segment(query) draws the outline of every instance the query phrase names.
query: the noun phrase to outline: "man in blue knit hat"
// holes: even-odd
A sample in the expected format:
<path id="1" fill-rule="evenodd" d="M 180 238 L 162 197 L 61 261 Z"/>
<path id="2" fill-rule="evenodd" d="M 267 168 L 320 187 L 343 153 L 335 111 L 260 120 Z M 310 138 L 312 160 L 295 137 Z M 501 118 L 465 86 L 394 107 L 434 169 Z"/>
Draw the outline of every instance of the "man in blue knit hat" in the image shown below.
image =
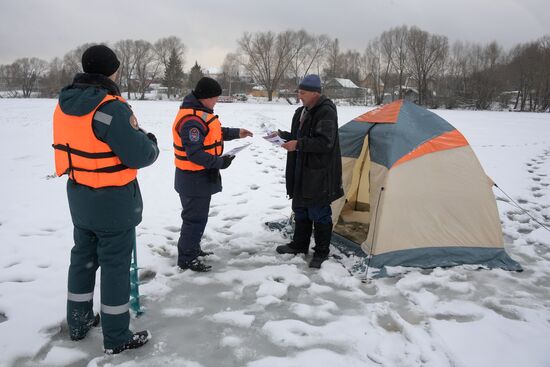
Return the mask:
<path id="1" fill-rule="evenodd" d="M 295 229 L 292 242 L 286 245 L 278 246 L 275 250 L 281 254 L 289 253 L 291 254 L 308 253 L 311 235 L 313 231 L 315 240 L 314 255 L 309 264 L 310 268 L 320 268 L 322 263 L 328 258 L 333 224 L 330 204 L 335 200 L 343 196 L 342 179 L 341 155 L 340 151 L 336 108 L 333 102 L 322 94 L 320 76 L 311 74 L 303 78 L 298 89 L 298 96 L 304 106 L 297 109 L 292 120 L 291 132 L 279 131 L 278 134 L 287 142 L 281 146 L 288 151 L 286 169 L 286 183 L 287 193 L 292 200 L 292 207 L 295 214 Z"/>

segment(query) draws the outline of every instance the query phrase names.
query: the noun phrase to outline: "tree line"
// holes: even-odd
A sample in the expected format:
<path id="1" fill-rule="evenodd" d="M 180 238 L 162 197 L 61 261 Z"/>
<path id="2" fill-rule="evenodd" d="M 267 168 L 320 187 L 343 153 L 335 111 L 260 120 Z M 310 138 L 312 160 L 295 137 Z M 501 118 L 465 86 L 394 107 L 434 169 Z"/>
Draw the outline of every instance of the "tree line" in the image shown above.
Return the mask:
<path id="1" fill-rule="evenodd" d="M 547 111 L 550 107 L 550 35 L 546 35 L 537 40 L 519 44 L 507 51 L 495 41 L 487 44 L 457 41 L 450 45 L 447 36 L 430 33 L 419 28 L 404 25 L 390 29 L 367 41 L 364 50 L 342 50 L 338 39 L 324 34 L 318 35 L 303 30 L 293 31 L 244 33 L 237 41 L 237 47 L 225 57 L 218 79 L 228 95 L 253 85 L 263 86 L 270 101 L 276 93 L 295 90 L 301 78 L 308 73 L 318 73 L 325 82 L 333 78 L 349 79 L 372 95 L 375 104 L 404 97 L 408 90 L 414 90 L 415 103 L 431 107 L 490 109 L 496 105 L 509 106 L 518 111 Z M 121 40 L 112 45 L 121 62 L 118 83 L 128 96 L 132 94 L 143 99 L 152 82 L 162 83 L 167 89 L 167 96 L 179 96 L 204 74 L 197 62 L 186 74 L 183 69 L 187 55 L 185 44 L 177 37 L 171 36 L 152 43 L 142 40 Z M 81 71 L 80 60 L 82 53 L 91 44 L 85 44 L 50 62 L 35 58 L 19 59 L 8 65 L 0 65 L 0 82 L 4 89 L 28 98 L 39 86 L 41 96 L 54 97 L 62 86 L 69 84 L 74 74 Z"/>

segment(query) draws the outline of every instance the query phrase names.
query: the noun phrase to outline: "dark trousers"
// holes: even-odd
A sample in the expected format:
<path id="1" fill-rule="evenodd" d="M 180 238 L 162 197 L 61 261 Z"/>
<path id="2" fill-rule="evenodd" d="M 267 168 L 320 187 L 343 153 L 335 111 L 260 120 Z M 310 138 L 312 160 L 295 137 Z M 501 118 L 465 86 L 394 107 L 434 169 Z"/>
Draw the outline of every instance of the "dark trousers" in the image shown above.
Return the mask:
<path id="1" fill-rule="evenodd" d="M 330 205 L 321 205 L 323 206 L 307 207 L 292 207 L 295 214 L 296 221 L 309 220 L 314 223 L 325 224 L 332 224 L 332 213 Z"/>
<path id="2" fill-rule="evenodd" d="M 182 265 L 187 264 L 198 257 L 201 250 L 200 241 L 207 223 L 211 196 L 192 197 L 179 194 L 182 207 L 181 217 L 182 223 L 180 233 L 180 237 L 178 241 L 178 265 Z"/>
<path id="3" fill-rule="evenodd" d="M 129 271 L 133 247 L 136 239 L 135 228 L 118 232 L 107 232 L 95 231 L 79 228 L 74 226 L 74 246 L 71 251 L 71 261 L 68 274 L 68 286 L 67 319 L 71 335 L 77 337 L 83 335 L 87 332 L 94 317 L 92 308 L 93 304 L 93 294 L 97 269 L 101 266 L 101 319 L 105 348 L 115 348 L 127 342 L 133 335 L 129 328 L 129 304 L 130 284 Z"/>
<path id="4" fill-rule="evenodd" d="M 303 233 L 308 239 L 303 239 L 298 247 L 308 250 L 311 232 L 311 226 L 313 223 L 313 229 L 316 246 L 313 248 L 315 252 L 314 257 L 317 257 L 325 259 L 328 257 L 330 251 L 329 247 L 332 233 L 332 213 L 330 205 L 322 205 L 324 206 L 306 207 L 292 207 L 295 214 L 296 228 L 295 233 L 299 238 Z M 300 228 L 307 225 L 310 228 Z"/>

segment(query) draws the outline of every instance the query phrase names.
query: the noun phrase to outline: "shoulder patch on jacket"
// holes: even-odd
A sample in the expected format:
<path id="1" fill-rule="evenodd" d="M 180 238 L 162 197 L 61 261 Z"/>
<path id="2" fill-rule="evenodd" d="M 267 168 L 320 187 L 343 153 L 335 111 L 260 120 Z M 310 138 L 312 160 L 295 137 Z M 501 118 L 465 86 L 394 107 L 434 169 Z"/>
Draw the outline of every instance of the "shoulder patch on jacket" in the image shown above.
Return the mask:
<path id="1" fill-rule="evenodd" d="M 100 111 L 96 111 L 96 112 L 93 119 L 106 125 L 110 125 L 113 117 L 110 115 Z"/>
<path id="2" fill-rule="evenodd" d="M 189 137 L 190 141 L 194 142 L 198 142 L 200 138 L 200 133 L 198 128 L 194 127 L 192 127 L 189 131 Z"/>
<path id="3" fill-rule="evenodd" d="M 132 114 L 129 119 L 129 121 L 130 125 L 136 130 L 139 130 L 139 125 L 137 119 L 134 114 Z"/>

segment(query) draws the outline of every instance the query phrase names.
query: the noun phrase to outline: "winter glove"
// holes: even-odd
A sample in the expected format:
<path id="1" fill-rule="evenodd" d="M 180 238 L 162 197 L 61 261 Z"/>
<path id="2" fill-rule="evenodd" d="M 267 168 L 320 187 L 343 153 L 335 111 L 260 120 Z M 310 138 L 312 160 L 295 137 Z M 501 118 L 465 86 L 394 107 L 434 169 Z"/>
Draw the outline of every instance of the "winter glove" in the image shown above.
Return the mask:
<path id="1" fill-rule="evenodd" d="M 223 161 L 221 168 L 221 169 L 225 169 L 227 168 L 231 165 L 232 161 L 235 157 L 234 155 L 231 155 L 227 156 L 223 156 L 221 157 Z"/>
<path id="2" fill-rule="evenodd" d="M 157 140 L 157 139 L 154 134 L 153 134 L 149 132 L 146 135 L 147 137 L 157 145 L 158 145 Z"/>

